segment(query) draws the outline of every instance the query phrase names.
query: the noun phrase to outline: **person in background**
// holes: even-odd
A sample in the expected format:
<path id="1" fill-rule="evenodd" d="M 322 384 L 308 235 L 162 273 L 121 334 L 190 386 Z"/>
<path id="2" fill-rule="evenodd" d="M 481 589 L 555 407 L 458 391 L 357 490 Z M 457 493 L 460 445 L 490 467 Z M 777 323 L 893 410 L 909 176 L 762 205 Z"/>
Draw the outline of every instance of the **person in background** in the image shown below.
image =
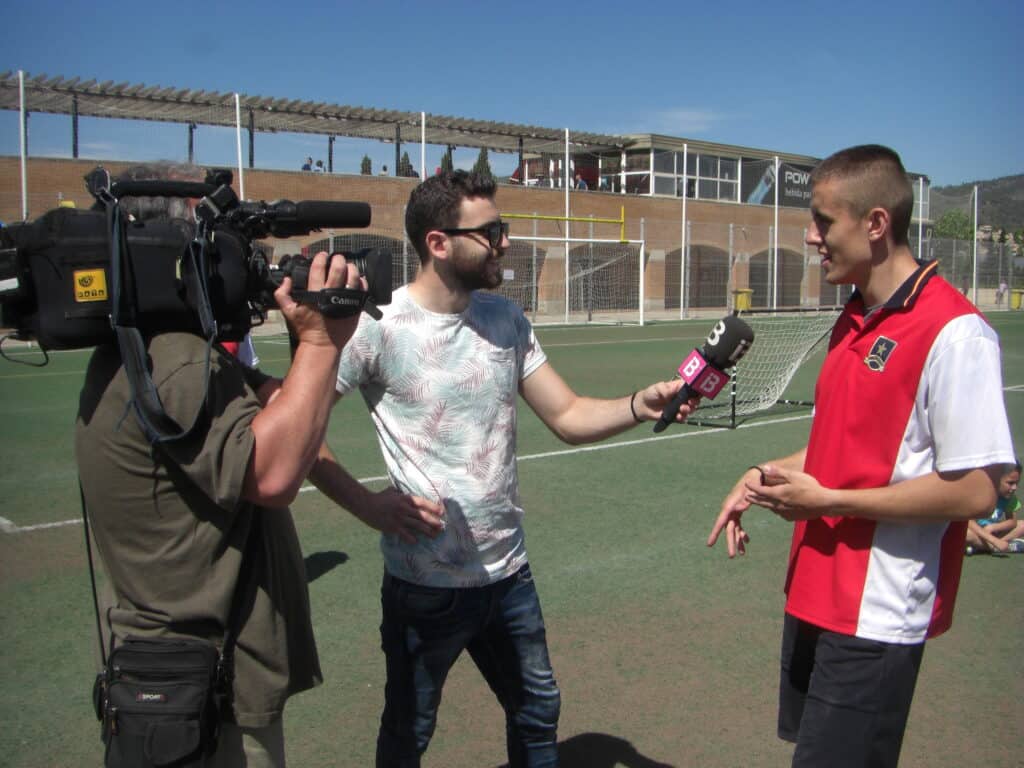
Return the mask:
<path id="1" fill-rule="evenodd" d="M 1002 468 L 1015 461 L 1003 396 L 998 337 L 972 303 L 937 274 L 938 262 L 917 263 L 907 240 L 915 197 L 898 154 L 884 146 L 866 145 L 839 151 L 817 165 L 811 176 L 811 221 L 805 241 L 819 252 L 827 282 L 857 287 L 834 326 L 815 392 L 815 410 L 807 445 L 792 455 L 748 468 L 726 497 L 707 541 L 710 547 L 724 533 L 730 558 L 745 551 L 747 542 L 741 515 L 756 504 L 795 524 L 789 558 L 781 658 L 778 736 L 796 744 L 791 764 L 804 768 L 896 767 L 926 640 L 942 634 L 951 626 L 968 521 L 992 510 Z"/>
<path id="2" fill-rule="evenodd" d="M 234 342 L 226 341 L 220 342 L 221 346 L 245 365 L 250 368 L 254 368 L 258 367 L 260 361 L 258 356 L 250 333 L 247 333 L 240 342 Z"/>
<path id="3" fill-rule="evenodd" d="M 981 553 L 1024 553 L 1024 519 L 1019 518 L 1021 503 L 1016 494 L 1020 480 L 1022 466 L 1018 460 L 1014 466 L 1007 468 L 999 480 L 998 496 L 994 511 L 989 516 L 970 521 L 968 527 L 965 552 L 968 556 Z"/>

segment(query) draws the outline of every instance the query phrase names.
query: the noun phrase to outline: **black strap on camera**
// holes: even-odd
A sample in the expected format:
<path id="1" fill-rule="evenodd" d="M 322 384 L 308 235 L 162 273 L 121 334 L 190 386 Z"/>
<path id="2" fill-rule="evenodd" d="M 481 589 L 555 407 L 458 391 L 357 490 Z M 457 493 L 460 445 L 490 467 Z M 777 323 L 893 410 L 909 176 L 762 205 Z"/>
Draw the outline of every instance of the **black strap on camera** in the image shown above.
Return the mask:
<path id="1" fill-rule="evenodd" d="M 349 317 L 359 314 L 367 305 L 370 294 L 366 291 L 346 288 L 325 288 L 319 291 L 293 290 L 291 296 L 296 301 L 313 307 L 326 318 L 338 318 Z"/>
<path id="2" fill-rule="evenodd" d="M 105 169 L 97 168 L 86 177 L 89 190 L 104 209 L 107 217 L 111 256 L 111 325 L 115 333 L 131 391 L 131 402 L 139 424 L 151 445 L 173 441 L 190 433 L 199 419 L 205 406 L 205 399 L 200 403 L 190 424 L 183 428 L 166 413 L 149 370 L 145 344 L 137 326 L 135 309 L 126 298 L 134 293 L 126 289 L 124 282 L 131 279 L 130 271 L 125 268 L 128 262 L 126 224 L 122 210 L 112 191 L 109 173 Z M 217 335 L 217 326 L 211 306 L 207 284 L 206 239 L 201 229 L 186 250 L 190 261 L 183 266 L 183 277 L 198 298 L 198 312 L 203 336 L 207 341 L 204 380 L 208 385 L 210 372 L 212 347 Z"/>

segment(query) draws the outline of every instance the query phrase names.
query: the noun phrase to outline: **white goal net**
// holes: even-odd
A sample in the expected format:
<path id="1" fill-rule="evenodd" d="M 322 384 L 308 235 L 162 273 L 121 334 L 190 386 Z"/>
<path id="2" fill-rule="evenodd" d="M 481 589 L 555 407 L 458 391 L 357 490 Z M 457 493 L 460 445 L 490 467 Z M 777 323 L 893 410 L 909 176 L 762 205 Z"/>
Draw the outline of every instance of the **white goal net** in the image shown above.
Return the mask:
<path id="1" fill-rule="evenodd" d="M 579 238 L 553 238 L 512 236 L 510 248 L 503 258 L 505 281 L 497 291 L 520 305 L 534 324 L 584 323 L 643 324 L 643 289 L 642 268 L 645 250 L 644 241 Z"/>
<path id="2" fill-rule="evenodd" d="M 736 366 L 731 388 L 723 391 L 716 400 L 703 402 L 693 423 L 728 419 L 733 427 L 737 418 L 760 412 L 780 403 L 795 405 L 813 405 L 810 401 L 784 400 L 783 394 L 799 368 L 821 343 L 825 342 L 840 311 L 839 307 L 822 307 L 807 311 L 780 313 L 759 313 L 741 314 L 742 319 L 754 329 L 755 338 L 750 350 Z"/>

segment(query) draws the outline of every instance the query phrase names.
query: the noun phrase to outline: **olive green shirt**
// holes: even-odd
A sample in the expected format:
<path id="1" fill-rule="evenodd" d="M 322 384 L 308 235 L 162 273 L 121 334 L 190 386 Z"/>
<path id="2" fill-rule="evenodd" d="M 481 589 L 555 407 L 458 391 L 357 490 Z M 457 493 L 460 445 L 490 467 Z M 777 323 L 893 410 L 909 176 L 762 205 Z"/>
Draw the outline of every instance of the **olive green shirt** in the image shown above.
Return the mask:
<path id="1" fill-rule="evenodd" d="M 167 415 L 185 427 L 199 414 L 195 428 L 185 437 L 152 450 L 130 406 L 130 388 L 115 345 L 98 347 L 91 358 L 82 391 L 76 429 L 76 456 L 95 543 L 114 593 L 101 608 L 105 626 L 119 641 L 128 635 L 189 635 L 221 643 L 245 552 L 252 558 L 235 653 L 234 720 L 244 727 L 261 727 L 281 715 L 287 696 L 319 684 L 322 678 L 312 628 L 304 562 L 291 513 L 286 509 L 263 509 L 241 499 L 243 482 L 255 441 L 250 424 L 261 408 L 255 391 L 267 378 L 215 348 L 210 356 L 209 387 L 205 387 L 206 341 L 186 333 L 156 335 L 148 345 L 154 383 Z M 246 544 L 251 529 L 255 539 Z"/>

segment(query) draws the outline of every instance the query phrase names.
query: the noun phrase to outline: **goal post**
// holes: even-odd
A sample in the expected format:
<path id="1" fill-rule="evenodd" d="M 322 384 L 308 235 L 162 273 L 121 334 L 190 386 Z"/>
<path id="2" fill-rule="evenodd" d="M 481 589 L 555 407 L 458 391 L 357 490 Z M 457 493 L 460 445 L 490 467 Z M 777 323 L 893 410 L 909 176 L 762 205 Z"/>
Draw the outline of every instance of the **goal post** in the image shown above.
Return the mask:
<path id="1" fill-rule="evenodd" d="M 526 236 L 510 236 L 511 246 L 503 258 L 504 281 L 497 291 L 521 306 L 534 324 L 644 324 L 644 286 L 645 240 Z"/>
<path id="2" fill-rule="evenodd" d="M 737 426 L 737 419 L 760 412 L 779 404 L 812 406 L 814 401 L 784 399 L 783 394 L 799 368 L 827 338 L 840 312 L 842 307 L 817 307 L 783 312 L 767 310 L 748 310 L 738 314 L 754 331 L 754 342 L 748 352 L 735 367 L 728 396 L 703 402 L 693 418 L 686 420 L 692 424 L 703 426 Z"/>

